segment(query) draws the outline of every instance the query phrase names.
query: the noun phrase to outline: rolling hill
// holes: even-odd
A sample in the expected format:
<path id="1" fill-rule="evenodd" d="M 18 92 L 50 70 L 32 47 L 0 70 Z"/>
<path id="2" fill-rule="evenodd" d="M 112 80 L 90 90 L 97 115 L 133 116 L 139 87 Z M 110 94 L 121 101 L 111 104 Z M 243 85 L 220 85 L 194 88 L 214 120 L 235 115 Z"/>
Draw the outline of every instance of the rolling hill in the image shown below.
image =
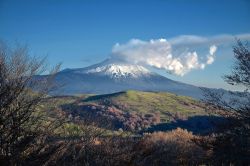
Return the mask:
<path id="1" fill-rule="evenodd" d="M 180 96 L 165 92 L 147 92 L 130 90 L 121 92 L 103 95 L 83 95 L 71 97 L 52 97 L 50 103 L 53 99 L 53 105 L 63 111 L 73 122 L 78 123 L 82 121 L 96 124 L 100 127 L 112 130 L 118 130 L 120 129 L 135 132 L 149 132 L 157 130 L 163 131 L 172 129 L 178 127 L 186 128 L 197 133 L 206 133 L 212 129 L 214 120 L 218 121 L 218 116 L 212 116 L 207 112 L 203 103 L 190 97 Z"/>
<path id="2" fill-rule="evenodd" d="M 167 113 L 171 114 L 174 113 L 178 113 L 187 116 L 201 115 L 205 114 L 204 107 L 202 103 L 190 97 L 182 96 L 177 95 L 165 92 L 147 92 L 130 90 L 128 91 L 120 92 L 111 94 L 103 95 L 99 95 L 91 96 L 83 100 L 83 102 L 88 102 L 103 105 L 109 106 L 113 106 L 126 112 L 133 112 L 145 114 L 149 113 L 153 113 L 160 112 L 161 118 L 168 117 Z"/>

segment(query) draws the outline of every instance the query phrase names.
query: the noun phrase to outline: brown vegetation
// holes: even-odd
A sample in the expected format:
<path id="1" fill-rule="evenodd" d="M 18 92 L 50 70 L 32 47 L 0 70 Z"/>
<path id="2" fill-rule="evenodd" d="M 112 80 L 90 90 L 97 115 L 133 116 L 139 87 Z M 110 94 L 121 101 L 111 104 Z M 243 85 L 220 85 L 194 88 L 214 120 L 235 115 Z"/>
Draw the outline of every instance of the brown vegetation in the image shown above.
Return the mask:
<path id="1" fill-rule="evenodd" d="M 44 71 L 44 60 L 29 57 L 26 47 L 17 47 L 11 50 L 2 43 L 0 45 L 0 161 L 10 164 L 16 163 L 26 154 L 26 150 L 35 144 L 43 141 L 43 136 L 48 135 L 52 129 L 52 122 L 55 128 L 55 121 L 49 121 L 45 124 L 42 113 L 39 110 L 39 104 L 42 102 L 51 86 L 51 76 L 37 84 L 32 78 L 34 75 L 39 74 Z M 28 87 L 33 87 L 40 90 L 38 92 L 32 92 Z M 52 78 L 58 67 L 57 67 L 51 72 Z"/>
<path id="2" fill-rule="evenodd" d="M 30 161 L 26 161 L 26 165 L 31 163 L 37 165 L 41 164 L 48 165 L 83 165 L 114 166 L 137 165 L 135 166 L 154 165 L 162 166 L 169 165 L 197 165 L 205 163 L 206 156 L 206 152 L 192 141 L 196 136 L 185 130 L 179 128 L 168 133 L 160 132 L 145 135 L 144 137 L 124 137 L 100 138 L 98 144 L 92 143 L 85 145 L 79 140 L 63 141 L 59 141 L 48 146 L 49 148 L 45 149 L 42 151 L 36 152 L 38 155 Z M 35 161 L 40 161 L 36 163 Z"/>
<path id="3" fill-rule="evenodd" d="M 96 125 L 110 129 L 114 129 L 116 130 L 122 128 L 120 129 L 131 131 L 139 131 L 143 129 L 145 129 L 153 125 L 160 123 L 160 114 L 156 112 L 156 113 L 145 114 L 133 112 L 126 112 L 122 111 L 115 107 L 95 104 L 90 104 L 82 103 L 75 102 L 77 103 L 69 104 L 62 106 L 62 110 L 64 111 L 71 117 L 76 121 L 87 121 L 91 119 L 95 121 Z"/>
<path id="4" fill-rule="evenodd" d="M 136 157 L 136 163 L 139 165 L 198 165 L 204 163 L 206 156 L 206 152 L 201 148 L 195 144 L 192 140 L 196 138 L 197 140 L 197 136 L 194 136 L 192 133 L 182 129 L 178 128 L 177 129 L 169 132 L 158 132 L 150 134 L 145 135 L 140 143 L 137 148 L 138 153 Z"/>
<path id="5" fill-rule="evenodd" d="M 230 123 L 219 126 L 222 130 L 218 133 L 207 136 L 196 136 L 186 130 L 180 128 L 167 132 L 157 132 L 140 135 L 114 135 L 108 136 L 104 134 L 106 130 L 99 127 L 105 127 L 110 129 L 108 125 L 112 124 L 115 129 L 124 128 L 131 131 L 143 129 L 160 122 L 160 118 L 159 114 L 124 112 L 115 107 L 90 104 L 83 104 L 79 102 L 61 107 L 47 110 L 43 110 L 45 103 L 48 99 L 47 94 L 50 88 L 52 78 L 48 77 L 42 80 L 33 80 L 34 76 L 41 73 L 44 68 L 44 61 L 36 58 L 30 58 L 26 49 L 21 47 L 12 50 L 0 45 L 0 165 L 95 165 L 116 166 L 129 165 L 143 166 L 146 165 L 157 165 L 161 166 L 170 165 L 249 165 L 250 161 L 249 132 L 249 103 L 250 99 L 247 90 L 244 94 L 245 100 L 237 102 L 238 106 L 232 105 L 235 101 L 229 103 L 222 101 L 220 95 L 207 92 L 207 97 L 213 97 L 205 101 L 209 106 L 216 110 L 220 110 L 221 115 L 230 119 Z M 226 81 L 231 84 L 242 85 L 249 89 L 250 56 L 249 51 L 240 41 L 237 48 L 235 46 L 234 52 L 238 61 L 232 75 L 225 77 Z M 177 119 L 185 119 L 185 117 L 176 113 L 174 117 Z M 30 90 L 30 88 L 36 89 L 37 92 Z M 52 70 L 52 76 L 57 70 Z M 93 117 L 97 123 L 97 126 L 94 122 Z"/>

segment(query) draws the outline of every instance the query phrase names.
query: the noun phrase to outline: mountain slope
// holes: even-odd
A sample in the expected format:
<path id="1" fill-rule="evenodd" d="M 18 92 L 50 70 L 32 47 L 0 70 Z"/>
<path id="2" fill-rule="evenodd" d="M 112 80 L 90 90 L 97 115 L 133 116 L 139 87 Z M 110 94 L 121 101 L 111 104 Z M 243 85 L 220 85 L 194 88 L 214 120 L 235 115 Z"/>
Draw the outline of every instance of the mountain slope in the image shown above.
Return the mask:
<path id="1" fill-rule="evenodd" d="M 89 121 L 98 125 L 103 128 L 106 128 L 110 130 L 116 130 L 120 129 L 136 132 L 141 132 L 154 131 L 158 130 L 163 131 L 170 130 L 177 127 L 185 128 L 197 133 L 204 133 L 208 132 L 212 129 L 215 122 L 220 120 L 218 116 L 212 116 L 206 111 L 203 103 L 192 98 L 164 92 L 152 92 L 130 91 L 124 91 L 124 92 L 102 95 L 87 95 L 76 97 L 74 101 L 70 98 L 70 103 L 66 97 L 55 97 L 59 104 L 58 106 L 74 121 L 78 122 L 80 120 Z"/>
<path id="2" fill-rule="evenodd" d="M 189 97 L 182 96 L 178 96 L 174 94 L 163 92 L 150 92 L 134 91 L 130 90 L 128 91 L 120 92 L 112 94 L 104 95 L 100 95 L 90 96 L 82 101 L 87 102 L 94 103 L 102 105 L 113 106 L 126 112 L 147 113 L 154 113 L 159 112 L 163 119 L 170 116 L 170 114 L 180 113 L 184 116 L 202 115 L 206 114 L 204 110 L 204 105 L 200 102 Z"/>
<path id="3" fill-rule="evenodd" d="M 67 69 L 62 71 L 57 74 L 55 79 L 60 88 L 53 92 L 54 95 L 70 95 L 86 93 L 99 94 L 104 94 L 113 93 L 121 91 L 131 90 L 152 91 L 164 91 L 173 93 L 181 95 L 190 96 L 196 98 L 202 98 L 202 92 L 199 87 L 194 86 L 171 80 L 167 78 L 156 73 L 150 71 L 144 67 L 139 65 L 133 65 L 125 63 L 112 61 L 110 60 L 106 60 L 101 63 L 90 66 L 85 68 L 71 69 Z"/>

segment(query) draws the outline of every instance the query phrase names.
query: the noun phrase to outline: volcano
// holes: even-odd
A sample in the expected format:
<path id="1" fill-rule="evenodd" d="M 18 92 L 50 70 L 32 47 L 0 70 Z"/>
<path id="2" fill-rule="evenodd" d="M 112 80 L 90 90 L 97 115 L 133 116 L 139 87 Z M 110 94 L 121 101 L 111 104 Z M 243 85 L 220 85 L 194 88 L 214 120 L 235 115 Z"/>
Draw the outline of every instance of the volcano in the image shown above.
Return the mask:
<path id="1" fill-rule="evenodd" d="M 142 66 L 133 64 L 129 64 L 125 62 L 115 61 L 108 59 L 100 63 L 83 68 L 70 69 L 66 69 L 61 71 L 56 74 L 55 81 L 58 86 L 58 88 L 51 93 L 54 95 L 61 95 L 90 94 L 105 94 L 112 93 L 129 90 L 152 91 L 156 92 L 161 91 L 170 92 L 179 95 L 189 96 L 198 99 L 202 97 L 202 91 L 199 87 L 187 84 L 169 79 L 161 75 L 151 71 L 146 68 Z"/>

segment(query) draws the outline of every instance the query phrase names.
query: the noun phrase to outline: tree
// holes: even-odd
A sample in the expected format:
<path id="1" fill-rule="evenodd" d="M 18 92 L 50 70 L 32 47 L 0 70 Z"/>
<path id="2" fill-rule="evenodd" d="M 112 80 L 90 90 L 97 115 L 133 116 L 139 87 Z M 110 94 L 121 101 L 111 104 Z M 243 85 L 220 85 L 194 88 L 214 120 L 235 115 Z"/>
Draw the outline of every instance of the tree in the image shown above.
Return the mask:
<path id="1" fill-rule="evenodd" d="M 46 97 L 48 92 L 53 86 L 52 82 L 54 74 L 59 70 L 59 66 L 55 67 L 50 73 L 52 77 L 46 77 L 46 79 L 40 80 L 33 79 L 35 75 L 43 73 L 46 69 L 45 60 L 30 56 L 27 47 L 17 46 L 13 48 L 7 47 L 4 43 L 0 43 L 0 163 L 8 165 L 18 165 L 18 162 L 28 153 L 28 149 L 39 142 L 42 142 L 42 137 L 52 130 L 52 122 L 43 123 L 46 121 L 42 116 L 40 104 Z M 40 90 L 35 92 L 30 89 L 35 89 Z"/>
<path id="2" fill-rule="evenodd" d="M 250 163 L 250 96 L 249 92 L 250 82 L 250 51 L 248 43 L 243 43 L 238 39 L 237 45 L 233 47 L 233 50 L 235 58 L 235 62 L 231 72 L 231 74 L 226 75 L 222 78 L 229 84 L 236 86 L 243 87 L 245 90 L 241 93 L 232 93 L 231 97 L 225 97 L 223 93 L 219 94 L 209 90 L 205 90 L 205 100 L 208 105 L 221 109 L 221 115 L 225 117 L 229 120 L 228 123 L 219 126 L 220 130 L 220 133 L 203 141 L 199 142 L 202 146 L 208 149 L 213 152 L 212 158 L 214 162 L 227 165 L 246 165 Z"/>

